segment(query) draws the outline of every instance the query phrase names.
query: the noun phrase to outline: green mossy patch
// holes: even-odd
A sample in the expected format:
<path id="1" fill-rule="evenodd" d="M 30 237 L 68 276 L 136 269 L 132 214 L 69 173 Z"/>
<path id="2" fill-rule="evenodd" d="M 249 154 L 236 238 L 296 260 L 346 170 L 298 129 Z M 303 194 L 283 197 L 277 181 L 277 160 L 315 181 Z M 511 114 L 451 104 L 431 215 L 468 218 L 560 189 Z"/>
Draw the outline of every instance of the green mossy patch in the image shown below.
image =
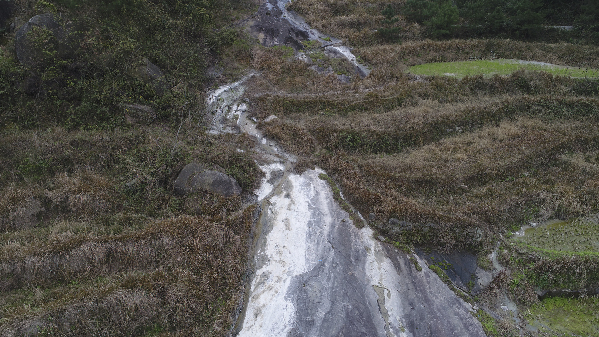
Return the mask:
<path id="1" fill-rule="evenodd" d="M 599 336 L 599 330 L 599 298 L 598 296 L 583 298 L 566 298 L 560 297 L 548 298 L 530 307 L 530 310 L 525 313 L 525 318 L 529 324 L 537 328 L 542 332 L 548 333 L 553 336 L 557 335 L 562 336 Z"/>
<path id="2" fill-rule="evenodd" d="M 533 228 L 526 229 L 524 236 L 514 238 L 514 241 L 525 247 L 541 252 L 561 254 L 559 253 L 586 253 L 588 254 L 599 253 L 599 222 L 589 218 L 579 218 L 566 221 L 553 221 L 546 224 Z"/>
<path id="3" fill-rule="evenodd" d="M 565 289 L 574 290 L 595 289 L 599 284 L 599 250 L 598 246 L 599 238 L 597 232 L 599 227 L 596 217 L 586 217 L 563 221 L 553 221 L 537 227 L 525 229 L 525 236 L 516 236 L 509 239 L 512 253 L 506 262 L 515 270 L 519 271 L 520 281 L 544 290 L 560 290 Z M 519 284 L 514 283 L 519 288 Z"/>
<path id="4" fill-rule="evenodd" d="M 440 75 L 461 78 L 468 76 L 482 75 L 488 77 L 495 75 L 508 75 L 520 70 L 535 71 L 541 71 L 560 76 L 566 76 L 576 78 L 595 78 L 599 77 L 599 70 L 576 67 L 570 67 L 555 65 L 504 59 L 496 60 L 475 60 L 469 61 L 447 62 L 429 63 L 410 67 L 408 71 L 413 74 L 417 75 L 436 76 Z"/>
<path id="5" fill-rule="evenodd" d="M 349 204 L 343 197 L 339 188 L 335 182 L 326 174 L 322 173 L 323 174 L 319 174 L 319 178 L 327 182 L 331 188 L 333 192 L 333 196 L 336 202 L 340 205 L 342 209 L 348 213 L 353 222 L 356 227 L 360 228 L 364 227 L 365 224 L 363 220 L 359 218 L 358 214 Z"/>
<path id="6" fill-rule="evenodd" d="M 498 336 L 499 334 L 498 330 L 496 326 L 496 322 L 495 319 L 482 309 L 479 309 L 476 313 L 472 313 L 481 323 L 485 332 L 488 336 Z"/>

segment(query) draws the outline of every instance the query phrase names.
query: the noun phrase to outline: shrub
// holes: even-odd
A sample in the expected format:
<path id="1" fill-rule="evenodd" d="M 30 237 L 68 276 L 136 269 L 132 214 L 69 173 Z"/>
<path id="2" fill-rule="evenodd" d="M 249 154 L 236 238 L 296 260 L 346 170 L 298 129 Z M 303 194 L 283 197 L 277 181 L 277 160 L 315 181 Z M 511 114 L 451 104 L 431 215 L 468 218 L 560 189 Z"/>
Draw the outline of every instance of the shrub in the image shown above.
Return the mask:
<path id="1" fill-rule="evenodd" d="M 458 6 L 460 7 L 461 17 L 466 21 L 468 25 L 467 29 L 479 35 L 505 35 L 523 38 L 531 38 L 535 37 L 539 34 L 543 20 L 543 16 L 539 10 L 541 6 L 540 0 L 524 0 L 520 1 L 513 0 L 509 1 L 499 0 L 458 0 Z"/>
<path id="2" fill-rule="evenodd" d="M 405 5 L 404 14 L 408 20 L 414 21 L 425 26 L 427 30 L 428 35 L 435 38 L 442 38 L 451 36 L 454 29 L 454 25 L 458 22 L 459 17 L 457 8 L 453 2 L 448 0 L 408 0 Z"/>
<path id="3" fill-rule="evenodd" d="M 385 26 L 380 28 L 376 31 L 383 41 L 388 42 L 400 42 L 400 38 L 399 36 L 401 29 L 394 25 L 400 20 L 396 16 L 396 11 L 392 5 L 388 4 L 382 12 L 385 18 L 382 23 Z"/>

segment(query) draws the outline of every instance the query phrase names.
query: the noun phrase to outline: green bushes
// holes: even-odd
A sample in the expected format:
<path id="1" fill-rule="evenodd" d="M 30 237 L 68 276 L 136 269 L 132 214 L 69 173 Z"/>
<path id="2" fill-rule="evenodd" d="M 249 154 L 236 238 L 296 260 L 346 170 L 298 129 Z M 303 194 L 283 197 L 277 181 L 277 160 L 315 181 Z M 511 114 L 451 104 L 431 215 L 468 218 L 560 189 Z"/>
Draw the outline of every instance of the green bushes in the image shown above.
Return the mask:
<path id="1" fill-rule="evenodd" d="M 425 26 L 429 36 L 436 38 L 444 38 L 451 37 L 459 28 L 460 34 L 473 34 L 479 36 L 506 36 L 529 39 L 539 35 L 543 21 L 543 15 L 538 12 L 541 5 L 540 0 L 505 1 L 499 0 L 459 0 L 455 2 L 443 0 L 408 0 L 404 8 L 404 14 L 408 20 L 416 22 Z M 462 24 L 458 27 L 457 25 L 461 18 Z"/>
<path id="2" fill-rule="evenodd" d="M 244 58 L 238 65 L 248 65 L 249 48 L 241 43 L 246 37 L 234 29 L 212 29 L 238 12 L 251 8 L 248 1 L 227 1 L 223 4 L 212 1 L 177 1 L 163 2 L 144 0 L 119 0 L 85 1 L 58 0 L 46 4 L 62 13 L 62 17 L 71 22 L 68 29 L 76 49 L 66 57 L 50 50 L 45 42 L 50 37 L 41 35 L 37 38 L 44 47 L 44 60 L 34 69 L 26 69 L 13 60 L 5 47 L 0 52 L 0 104 L 7 113 L 0 115 L 0 128 L 15 126 L 28 128 L 57 125 L 73 128 L 109 128 L 126 124 L 124 104 L 142 105 L 154 111 L 156 117 L 151 121 L 179 125 L 182 110 L 199 110 L 196 92 L 202 90 L 206 83 L 206 68 L 219 57 Z M 138 75 L 143 60 L 148 60 L 163 71 L 160 87 Z"/>
<path id="3" fill-rule="evenodd" d="M 541 6 L 541 0 L 504 1 L 502 0 L 458 0 L 458 5 L 460 8 L 460 15 L 467 22 L 466 30 L 473 32 L 477 35 L 490 36 L 506 35 L 521 38 L 534 38 L 539 34 L 543 21 L 543 17 L 539 10 Z"/>
<path id="4" fill-rule="evenodd" d="M 425 26 L 427 30 L 428 35 L 435 38 L 443 38 L 450 37 L 454 29 L 454 25 L 458 22 L 459 17 L 457 8 L 453 2 L 448 0 L 408 0 L 405 5 L 404 14 L 408 20 L 414 21 Z"/>
<path id="5" fill-rule="evenodd" d="M 586 296 L 579 298 L 555 297 L 545 299 L 534 305 L 529 309 L 525 315 L 525 319 L 532 325 L 539 328 L 542 333 L 546 333 L 554 335 L 577 336 L 597 336 L 599 333 L 599 316 L 596 315 L 599 310 L 599 298 L 596 294 L 595 296 Z"/>
<path id="6" fill-rule="evenodd" d="M 399 37 L 401 29 L 394 25 L 400 20 L 396 15 L 396 11 L 393 6 L 389 5 L 381 12 L 385 18 L 383 22 L 384 27 L 378 28 L 377 32 L 381 39 L 386 42 L 400 42 L 400 37 Z"/>

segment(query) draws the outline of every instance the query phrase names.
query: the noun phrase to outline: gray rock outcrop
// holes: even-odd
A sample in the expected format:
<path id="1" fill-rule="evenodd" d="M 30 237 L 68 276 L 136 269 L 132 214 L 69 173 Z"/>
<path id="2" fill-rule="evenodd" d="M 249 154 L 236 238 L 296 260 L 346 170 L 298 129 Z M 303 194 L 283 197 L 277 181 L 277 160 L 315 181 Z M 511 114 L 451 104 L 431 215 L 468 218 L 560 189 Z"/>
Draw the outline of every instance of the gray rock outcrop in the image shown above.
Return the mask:
<path id="1" fill-rule="evenodd" d="M 276 0 L 268 0 L 260 7 L 256 16 L 256 20 L 251 23 L 251 31 L 254 36 L 258 38 L 263 45 L 269 47 L 277 45 L 285 45 L 293 48 L 296 50 L 300 50 L 304 48 L 302 41 L 309 40 L 309 34 L 306 29 L 303 29 L 291 23 L 284 15 Z"/>
<path id="2" fill-rule="evenodd" d="M 74 51 L 74 39 L 63 20 L 51 13 L 44 13 L 46 14 L 36 15 L 20 27 L 15 36 L 15 46 L 17 57 L 20 63 L 28 67 L 32 68 L 40 65 L 50 57 L 57 56 L 64 59 L 71 57 Z"/>
<path id="3" fill-rule="evenodd" d="M 190 163 L 184 167 L 174 183 L 175 193 L 182 195 L 200 191 L 206 191 L 219 194 L 224 196 L 229 197 L 241 194 L 241 188 L 235 179 L 221 172 L 205 169 L 197 163 Z"/>
<path id="4" fill-rule="evenodd" d="M 129 123 L 138 123 L 147 125 L 152 123 L 157 118 L 157 114 L 155 110 L 151 107 L 146 105 L 138 104 L 123 104 L 122 106 L 125 111 L 126 118 Z"/>
<path id="5" fill-rule="evenodd" d="M 153 88 L 156 94 L 161 95 L 165 93 L 168 88 L 168 84 L 164 74 L 159 67 L 148 60 L 149 59 L 143 58 L 142 65 L 138 66 L 135 70 L 134 76 L 149 85 Z"/>

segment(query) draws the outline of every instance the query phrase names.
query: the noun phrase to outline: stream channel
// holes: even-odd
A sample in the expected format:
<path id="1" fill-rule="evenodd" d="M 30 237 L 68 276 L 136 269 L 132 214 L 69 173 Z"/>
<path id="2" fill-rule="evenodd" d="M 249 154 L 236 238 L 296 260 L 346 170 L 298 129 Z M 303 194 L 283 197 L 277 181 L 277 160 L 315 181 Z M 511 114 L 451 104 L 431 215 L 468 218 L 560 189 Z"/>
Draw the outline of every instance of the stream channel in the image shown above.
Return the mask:
<path id="1" fill-rule="evenodd" d="M 405 253 L 375 239 L 368 225 L 360 229 L 354 225 L 349 215 L 335 202 L 331 187 L 318 176 L 325 173 L 321 169 L 308 170 L 300 174 L 294 173 L 295 157 L 287 153 L 272 141 L 265 138 L 247 115 L 248 107 L 243 98 L 246 86 L 257 73 L 251 73 L 237 82 L 223 86 L 210 93 L 206 103 L 210 133 L 246 133 L 255 139 L 256 161 L 265 174 L 260 187 L 254 192 L 261 209 L 254 240 L 251 282 L 246 287 L 247 293 L 242 311 L 232 332 L 233 336 L 279 337 L 288 336 L 485 336 L 481 325 L 473 315 L 473 307 L 453 293 L 428 266 L 425 260 L 416 255 L 414 257 L 423 268 L 419 271 Z M 268 0 L 258 11 L 269 12 L 268 19 L 276 21 L 294 35 L 326 42 L 323 35 L 310 28 L 296 15 L 287 11 L 285 7 L 288 0 Z M 340 41 L 331 38 L 332 43 L 324 48 L 334 48 L 356 66 L 356 74 L 367 77 L 368 69 L 358 63 L 349 48 L 340 45 Z M 276 38 L 278 31 L 263 39 L 264 44 L 284 44 L 290 42 Z"/>

